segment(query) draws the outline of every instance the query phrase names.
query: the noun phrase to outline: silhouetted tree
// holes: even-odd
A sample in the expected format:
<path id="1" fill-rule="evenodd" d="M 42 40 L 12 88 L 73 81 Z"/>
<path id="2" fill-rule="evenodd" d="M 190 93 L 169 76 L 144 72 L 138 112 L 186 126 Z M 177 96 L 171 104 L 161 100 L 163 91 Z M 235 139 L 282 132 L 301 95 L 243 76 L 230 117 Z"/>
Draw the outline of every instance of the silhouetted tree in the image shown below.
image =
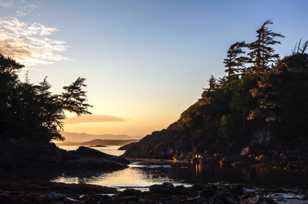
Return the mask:
<path id="1" fill-rule="evenodd" d="M 64 91 L 62 94 L 61 98 L 63 103 L 63 108 L 78 115 L 85 114 L 89 114 L 88 108 L 92 106 L 86 103 L 85 103 L 87 99 L 86 96 L 86 92 L 82 89 L 87 85 L 83 82 L 85 82 L 85 78 L 80 78 L 79 76 L 72 84 L 68 86 L 63 87 Z"/>
<path id="2" fill-rule="evenodd" d="M 256 31 L 257 33 L 257 39 L 253 42 L 249 44 L 250 53 L 249 51 L 248 55 L 250 56 L 251 60 L 250 62 L 253 64 L 252 69 L 255 72 L 261 72 L 265 70 L 269 69 L 270 65 L 275 62 L 279 59 L 279 54 L 276 54 L 274 49 L 272 46 L 276 44 L 281 44 L 279 43 L 281 42 L 276 40 L 277 37 L 284 37 L 283 35 L 274 32 L 267 27 L 272 24 L 274 24 L 269 20 L 264 22 L 260 28 Z"/>
<path id="3" fill-rule="evenodd" d="M 63 126 L 63 120 L 65 117 L 64 111 L 74 112 L 78 115 L 91 113 L 87 109 L 92 106 L 87 103 L 86 93 L 83 89 L 86 87 L 84 78 L 79 78 L 74 82 L 71 85 L 63 87 L 64 91 L 61 95 L 53 94 L 50 90 L 51 87 L 46 78 L 40 83 L 36 85 L 29 82 L 29 79 L 22 83 L 18 78 L 17 72 L 24 67 L 11 59 L 0 54 L 0 136 L 2 139 L 27 141 L 36 142 L 48 142 L 54 139 L 63 139 L 60 132 Z"/>
<path id="4" fill-rule="evenodd" d="M 227 52 L 227 56 L 224 60 L 225 67 L 226 67 L 225 71 L 227 74 L 227 79 L 230 80 L 238 78 L 238 74 L 245 68 L 245 63 L 248 62 L 248 58 L 242 55 L 245 54 L 245 53 L 243 49 L 244 48 L 246 47 L 246 43 L 243 41 L 241 42 L 237 42 L 231 45 L 228 50 Z"/>
<path id="5" fill-rule="evenodd" d="M 217 83 L 215 78 L 212 74 L 209 80 L 209 86 L 208 90 L 210 91 L 214 91 L 217 87 Z"/>

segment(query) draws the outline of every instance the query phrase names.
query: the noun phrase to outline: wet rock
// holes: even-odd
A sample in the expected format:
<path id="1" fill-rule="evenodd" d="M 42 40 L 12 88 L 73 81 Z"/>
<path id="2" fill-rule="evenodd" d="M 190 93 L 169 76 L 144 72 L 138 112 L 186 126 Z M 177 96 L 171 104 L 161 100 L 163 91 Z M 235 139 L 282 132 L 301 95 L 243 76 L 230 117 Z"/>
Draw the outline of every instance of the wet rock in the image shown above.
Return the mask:
<path id="1" fill-rule="evenodd" d="M 80 203 L 77 199 L 69 197 L 67 197 L 64 199 L 64 203 L 71 204 Z"/>
<path id="2" fill-rule="evenodd" d="M 240 204 L 256 204 L 259 199 L 259 196 L 254 193 L 248 193 L 246 194 L 242 196 L 241 196 L 240 200 Z"/>
<path id="3" fill-rule="evenodd" d="M 275 201 L 269 198 L 260 198 L 257 203 L 258 204 L 277 204 Z"/>
<path id="4" fill-rule="evenodd" d="M 161 185 L 154 185 L 150 186 L 149 190 L 154 193 L 164 194 L 173 193 L 174 193 L 174 185 L 171 183 L 164 183 Z"/>
<path id="5" fill-rule="evenodd" d="M 244 193 L 244 187 L 240 185 L 233 185 L 235 186 L 230 186 L 229 189 L 230 193 L 236 195 L 240 196 L 241 195 Z"/>
<path id="6" fill-rule="evenodd" d="M 258 195 L 254 193 L 250 193 L 248 194 L 247 194 L 241 197 L 240 202 L 240 204 L 275 204 L 277 203 L 273 200 L 269 198 L 266 198 L 262 196 Z"/>
<path id="7" fill-rule="evenodd" d="M 52 200 L 63 200 L 66 196 L 64 194 L 53 192 L 51 192 L 47 194 L 47 199 Z"/>
<path id="8" fill-rule="evenodd" d="M 136 196 L 136 197 L 141 195 L 143 193 L 141 191 L 133 189 L 128 189 L 124 190 L 124 191 L 119 193 L 118 195 L 121 196 Z"/>
<path id="9" fill-rule="evenodd" d="M 1 192 L 0 195 L 0 203 L 9 203 L 10 201 L 10 193 L 8 192 Z"/>
<path id="10" fill-rule="evenodd" d="M 81 198 L 80 203 L 85 204 L 100 204 L 111 203 L 112 199 L 110 196 L 106 195 L 101 195 L 97 194 L 95 195 L 86 195 Z"/>
<path id="11" fill-rule="evenodd" d="M 209 187 L 205 187 L 201 189 L 200 194 L 202 197 L 207 198 L 213 197 L 216 193 L 217 191 L 217 187 L 215 186 L 207 186 Z"/>
<path id="12" fill-rule="evenodd" d="M 237 201 L 239 201 L 237 196 L 230 193 L 224 192 L 219 192 L 210 199 L 213 203 L 218 204 L 235 204 L 239 202 Z"/>
<path id="13" fill-rule="evenodd" d="M 188 190 L 183 186 L 181 184 L 180 186 L 176 186 L 174 189 L 174 194 L 186 194 Z"/>

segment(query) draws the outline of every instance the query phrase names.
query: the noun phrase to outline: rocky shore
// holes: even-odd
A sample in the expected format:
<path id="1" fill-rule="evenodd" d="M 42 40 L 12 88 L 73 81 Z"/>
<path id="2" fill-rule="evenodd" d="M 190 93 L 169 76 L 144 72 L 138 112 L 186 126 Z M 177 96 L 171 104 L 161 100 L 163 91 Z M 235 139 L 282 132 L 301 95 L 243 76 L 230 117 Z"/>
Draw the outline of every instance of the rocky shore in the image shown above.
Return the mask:
<path id="1" fill-rule="evenodd" d="M 212 184 L 204 185 L 195 185 L 191 187 L 175 186 L 170 183 L 166 183 L 159 185 L 154 185 L 149 187 L 149 191 L 143 192 L 138 190 L 130 189 L 119 191 L 113 188 L 92 185 L 78 184 L 68 184 L 32 181 L 10 181 L 9 182 L 1 181 L 0 186 L 0 203 L 7 204 L 17 203 L 22 204 L 69 204 L 73 203 L 88 204 L 132 204 L 136 203 L 153 204 L 159 203 L 164 204 L 191 203 L 236 204 L 236 203 L 245 204 L 264 204 L 287 203 L 307 203 L 307 191 L 301 190 L 296 192 L 284 189 L 272 189 L 268 190 L 260 189 L 256 190 L 250 189 L 240 185 L 217 185 Z"/>
<path id="2" fill-rule="evenodd" d="M 80 147 L 76 150 L 68 151 L 61 149 L 52 143 L 40 144 L 32 144 L 16 142 L 7 142 L 0 145 L 2 154 L 0 156 L 0 171 L 16 172 L 19 174 L 29 169 L 37 170 L 40 169 L 44 171 L 56 170 L 58 171 L 62 169 L 64 170 L 85 169 L 98 169 L 104 171 L 109 171 L 122 169 L 128 166 L 129 161 L 123 158 L 110 155 L 104 153 L 87 147 Z"/>

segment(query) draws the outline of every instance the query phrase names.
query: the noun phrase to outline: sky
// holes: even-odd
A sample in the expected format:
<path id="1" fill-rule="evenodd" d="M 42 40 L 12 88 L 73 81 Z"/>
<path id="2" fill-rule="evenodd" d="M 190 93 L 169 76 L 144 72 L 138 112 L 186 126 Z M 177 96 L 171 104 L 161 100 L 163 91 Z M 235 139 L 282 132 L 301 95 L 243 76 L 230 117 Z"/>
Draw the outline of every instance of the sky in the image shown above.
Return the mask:
<path id="1" fill-rule="evenodd" d="M 224 72 L 223 62 L 228 46 L 235 41 L 254 41 L 255 31 L 268 18 L 274 22 L 272 29 L 286 36 L 276 48 L 281 55 L 290 54 L 294 46 L 300 39 L 308 40 L 308 0 L 236 0 L 232 1 L 226 0 L 209 1 L 197 0 L 44 0 L 0 0 L 0 52 L 13 58 L 26 65 L 30 80 L 35 83 L 40 82 L 47 76 L 54 92 L 61 92 L 61 87 L 71 83 L 79 76 L 87 78 L 88 102 L 93 105 L 91 111 L 94 115 L 67 119 L 63 130 L 70 132 L 82 132 L 92 134 L 125 134 L 136 137 L 141 137 L 166 127 L 178 119 L 181 113 L 197 100 L 211 75 L 222 76 Z M 23 79 L 25 71 L 19 74 Z"/>

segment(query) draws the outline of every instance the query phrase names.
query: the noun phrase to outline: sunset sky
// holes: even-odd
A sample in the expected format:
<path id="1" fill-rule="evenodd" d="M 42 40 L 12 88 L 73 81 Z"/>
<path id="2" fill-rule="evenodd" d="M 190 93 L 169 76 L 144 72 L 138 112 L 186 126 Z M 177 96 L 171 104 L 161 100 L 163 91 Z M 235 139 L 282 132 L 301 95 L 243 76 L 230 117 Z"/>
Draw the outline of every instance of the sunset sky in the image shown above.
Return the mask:
<path id="1" fill-rule="evenodd" d="M 69 84 L 79 76 L 86 78 L 89 103 L 93 105 L 92 116 L 68 119 L 65 124 L 65 132 L 83 132 L 91 134 L 126 134 L 132 136 L 141 137 L 152 132 L 166 127 L 177 119 L 182 112 L 199 98 L 203 87 L 207 87 L 207 81 L 211 74 L 221 76 L 224 70 L 222 62 L 229 45 L 238 40 L 254 40 L 256 28 L 267 19 L 274 21 L 272 29 L 285 35 L 281 45 L 276 48 L 281 55 L 290 54 L 296 42 L 301 39 L 308 40 L 308 0 L 275 1 L 261 0 L 250 1 L 244 0 L 231 1 L 165 0 L 24 0 L 0 0 L 0 52 L 13 57 L 27 66 L 30 80 L 35 83 L 43 80 L 46 75 L 55 92 L 60 92 L 62 86 Z M 20 78 L 25 79 L 23 71 Z"/>

